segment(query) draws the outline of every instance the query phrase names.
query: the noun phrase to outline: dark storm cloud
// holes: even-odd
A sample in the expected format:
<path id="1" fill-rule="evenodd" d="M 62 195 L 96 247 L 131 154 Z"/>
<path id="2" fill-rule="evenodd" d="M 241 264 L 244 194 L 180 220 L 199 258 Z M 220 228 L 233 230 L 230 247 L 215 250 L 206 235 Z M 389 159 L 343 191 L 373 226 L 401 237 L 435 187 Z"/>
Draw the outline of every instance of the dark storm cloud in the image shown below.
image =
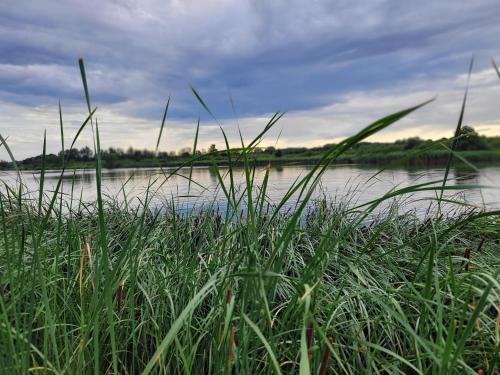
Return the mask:
<path id="1" fill-rule="evenodd" d="M 201 111 L 189 90 L 189 85 L 194 85 L 221 119 L 234 117 L 228 95 L 234 99 L 239 116 L 252 118 L 278 110 L 293 112 L 313 110 L 344 101 L 350 92 L 379 90 L 402 86 L 423 79 L 429 81 L 454 78 L 465 70 L 468 58 L 474 53 L 477 58 L 477 69 L 486 69 L 489 57 L 500 54 L 497 37 L 500 33 L 500 8 L 496 0 L 470 2 L 442 1 L 269 1 L 122 1 L 61 1 L 5 1 L 0 4 L 0 102 L 21 106 L 54 105 L 60 98 L 68 107 L 84 106 L 77 62 L 79 56 L 85 57 L 93 103 L 113 108 L 119 115 L 157 121 L 168 95 L 173 97 L 172 117 L 185 121 L 192 120 Z"/>

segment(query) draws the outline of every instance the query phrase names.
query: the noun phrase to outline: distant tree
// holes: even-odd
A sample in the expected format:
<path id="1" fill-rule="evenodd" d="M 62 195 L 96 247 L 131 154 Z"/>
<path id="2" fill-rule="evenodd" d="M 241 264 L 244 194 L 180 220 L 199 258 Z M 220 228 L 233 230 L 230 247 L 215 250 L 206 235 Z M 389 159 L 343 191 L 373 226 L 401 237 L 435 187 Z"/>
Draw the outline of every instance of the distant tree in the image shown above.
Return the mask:
<path id="1" fill-rule="evenodd" d="M 461 151 L 468 150 L 482 150 L 488 148 L 486 143 L 484 139 L 476 132 L 474 128 L 466 125 L 461 128 L 459 135 L 457 139 L 456 149 Z"/>
<path id="2" fill-rule="evenodd" d="M 142 159 L 142 151 L 137 149 L 136 151 L 134 148 L 133 154 L 133 158 L 134 160 L 138 160 Z"/>
<path id="3" fill-rule="evenodd" d="M 282 157 L 283 154 L 281 149 L 277 149 L 274 154 L 276 158 L 277 157 Z"/>
<path id="4" fill-rule="evenodd" d="M 146 149 L 144 149 L 142 153 L 143 160 L 144 159 L 152 159 L 154 156 L 154 152 L 150 150 Z"/>
<path id="5" fill-rule="evenodd" d="M 328 144 L 324 144 L 326 145 L 321 146 L 321 149 L 325 151 L 330 149 L 334 147 L 333 146 L 336 144 L 330 143 Z"/>
<path id="6" fill-rule="evenodd" d="M 265 152 L 269 154 L 271 154 L 275 153 L 276 150 L 275 147 L 271 146 L 269 146 L 265 148 Z"/>
<path id="7" fill-rule="evenodd" d="M 6 161 L 0 160 L 0 170 L 6 170 L 10 168 L 11 165 L 12 164 Z"/>
<path id="8" fill-rule="evenodd" d="M 216 148 L 215 144 L 212 144 L 209 146 L 208 153 L 213 153 L 217 152 L 217 148 Z"/>
<path id="9" fill-rule="evenodd" d="M 134 152 L 135 152 L 133 148 L 132 147 L 128 147 L 128 148 L 125 153 L 126 158 L 129 159 L 133 159 L 134 157 Z"/>
<path id="10" fill-rule="evenodd" d="M 178 155 L 184 158 L 190 157 L 191 155 L 191 148 L 189 147 L 185 147 L 181 149 L 180 149 L 178 153 Z"/>
<path id="11" fill-rule="evenodd" d="M 83 161 L 87 161 L 92 159 L 93 157 L 93 152 L 87 145 L 80 150 L 80 157 Z"/>
<path id="12" fill-rule="evenodd" d="M 417 147 L 423 143 L 423 141 L 418 137 L 413 137 L 409 138 L 404 141 L 404 146 L 402 147 L 406 150 L 409 150 L 414 148 Z"/>
<path id="13" fill-rule="evenodd" d="M 77 149 L 66 149 L 68 150 L 64 150 L 64 157 L 66 161 L 80 161 L 81 159 L 81 155 L 79 150 Z M 62 157 L 63 153 L 63 151 L 62 151 L 57 155 L 60 157 Z"/>

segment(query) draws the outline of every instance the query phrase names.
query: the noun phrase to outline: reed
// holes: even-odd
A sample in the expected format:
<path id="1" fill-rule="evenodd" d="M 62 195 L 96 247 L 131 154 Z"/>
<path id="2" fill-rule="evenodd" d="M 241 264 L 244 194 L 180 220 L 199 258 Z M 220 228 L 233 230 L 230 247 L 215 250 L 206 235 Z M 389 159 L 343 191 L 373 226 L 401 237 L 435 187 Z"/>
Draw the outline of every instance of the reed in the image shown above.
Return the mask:
<path id="1" fill-rule="evenodd" d="M 195 212 L 180 211 L 173 200 L 160 209 L 150 204 L 157 191 L 152 184 L 138 206 L 101 194 L 98 111 L 93 108 L 83 60 L 80 64 L 89 114 L 71 142 L 72 148 L 81 132 L 93 130 L 96 151 L 97 202 L 88 204 L 62 194 L 63 174 L 53 191 L 46 191 L 41 178 L 40 193 L 27 191 L 20 173 L 18 186 L 4 186 L 0 191 L 0 366 L 3 373 L 110 374 L 305 373 L 334 374 L 385 373 L 493 374 L 498 370 L 500 306 L 499 212 L 481 210 L 449 197 L 449 192 L 478 186 L 454 185 L 445 180 L 399 188 L 361 205 L 345 202 L 316 201 L 311 198 L 327 166 L 354 145 L 420 108 L 425 103 L 384 117 L 324 153 L 307 175 L 295 182 L 279 202 L 269 202 L 266 195 L 269 168 L 261 181 L 257 179 L 251 153 L 282 115 L 277 112 L 256 138 L 233 149 L 221 128 L 227 149 L 213 154 L 212 163 L 227 207 L 210 206 Z M 441 207 L 421 217 L 398 206 L 397 199 L 417 191 L 436 193 L 429 205 Z M 191 167 L 197 158 L 196 153 L 184 166 L 161 170 L 161 181 L 167 181 L 184 167 Z M 155 149 L 166 129 L 167 104 Z M 225 157 L 229 169 L 220 170 L 215 158 Z M 235 186 L 235 173 L 244 173 L 244 186 Z M 452 216 L 443 209 L 444 203 L 458 206 Z M 201 106 L 212 114 L 200 94 L 192 89 Z M 5 138 L 0 139 L 16 163 Z M 295 209 L 286 212 L 282 209 L 290 204 Z M 193 148 L 198 144 L 198 124 Z"/>

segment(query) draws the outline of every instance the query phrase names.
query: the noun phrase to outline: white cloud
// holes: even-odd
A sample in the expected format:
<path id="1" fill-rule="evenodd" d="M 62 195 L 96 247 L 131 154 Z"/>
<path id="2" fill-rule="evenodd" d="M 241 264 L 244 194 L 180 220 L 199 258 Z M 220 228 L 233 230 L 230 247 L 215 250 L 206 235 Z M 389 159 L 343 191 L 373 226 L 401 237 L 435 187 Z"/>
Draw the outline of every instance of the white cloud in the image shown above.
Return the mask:
<path id="1" fill-rule="evenodd" d="M 460 75 L 452 78 L 433 81 L 420 80 L 406 83 L 392 89 L 349 92 L 327 105 L 307 110 L 288 112 L 267 136 L 263 144 L 271 145 L 275 143 L 280 133 L 279 143 L 280 147 L 293 146 L 309 146 L 335 142 L 358 131 L 363 127 L 383 116 L 415 105 L 437 96 L 436 100 L 371 138 L 372 141 L 386 141 L 416 136 L 435 139 L 452 135 L 457 121 L 467 77 Z M 18 158 L 29 156 L 40 152 L 43 129 L 48 129 L 48 150 L 55 152 L 60 149 L 58 115 L 56 106 L 27 107 L 5 103 L 0 103 L 6 110 L 0 116 L 0 123 L 3 137 L 8 136 L 11 147 Z M 157 121 L 123 114 L 122 103 L 99 109 L 97 115 L 103 147 L 119 147 L 154 148 L 158 133 L 162 114 L 159 110 Z M 492 69 L 473 73 L 464 122 L 477 128 L 481 133 L 489 135 L 500 135 L 500 84 Z M 196 123 L 191 120 L 168 119 L 161 146 L 163 150 L 175 150 L 192 146 Z M 264 113 L 257 116 L 244 117 L 237 120 L 220 120 L 233 146 L 238 146 L 238 124 L 247 142 L 262 130 L 272 114 Z M 84 105 L 63 107 L 67 146 L 86 115 Z M 199 143 L 202 148 L 214 143 L 223 148 L 223 139 L 217 125 L 212 122 L 202 122 Z M 91 132 L 89 127 L 76 145 L 91 144 Z M 0 157 L 6 157 L 0 152 Z"/>
<path id="2" fill-rule="evenodd" d="M 500 31 L 496 0 L 456 3 L 450 0 L 417 2 L 381 0 L 369 1 L 256 1 L 134 0 L 53 2 L 40 0 L 24 2 L 3 1 L 0 7 L 0 134 L 7 136 L 18 158 L 39 153 L 44 127 L 49 133 L 49 151 L 58 150 L 58 128 L 57 101 L 61 99 L 69 135 L 86 116 L 77 62 L 79 56 L 85 57 L 93 105 L 99 106 L 98 118 L 102 120 L 103 145 L 153 147 L 166 98 L 172 94 L 172 116 L 163 148 L 174 149 L 191 145 L 199 107 L 187 88 L 189 84 L 195 85 L 209 102 L 231 136 L 236 139 L 236 127 L 226 93 L 231 90 L 242 116 L 239 121 L 245 135 L 249 137 L 261 128 L 272 110 L 288 110 L 278 127 L 283 127 L 280 145 L 309 145 L 326 143 L 346 136 L 379 117 L 439 95 L 437 100 L 373 139 L 389 139 L 418 135 L 425 137 L 448 135 L 456 122 L 465 81 L 464 71 L 470 54 L 476 53 L 478 62 L 465 121 L 493 135 L 500 120 L 497 102 L 500 94 L 494 72 L 487 68 L 490 56 L 500 53 L 497 36 Z M 218 128 L 204 119 L 200 142 L 221 144 Z M 272 144 L 279 131 L 275 130 L 267 141 Z M 0 148 L 0 159 L 6 157 Z M 81 141 L 89 142 L 88 134 Z"/>

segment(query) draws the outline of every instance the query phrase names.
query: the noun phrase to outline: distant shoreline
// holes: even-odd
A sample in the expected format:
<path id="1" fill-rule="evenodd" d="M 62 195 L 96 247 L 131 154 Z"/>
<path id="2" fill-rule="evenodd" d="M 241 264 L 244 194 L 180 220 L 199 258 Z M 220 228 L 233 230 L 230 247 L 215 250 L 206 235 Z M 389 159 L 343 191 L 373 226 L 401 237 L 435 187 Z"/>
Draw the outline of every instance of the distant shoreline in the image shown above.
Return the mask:
<path id="1" fill-rule="evenodd" d="M 363 142 L 349 146 L 334 157 L 328 159 L 328 163 L 337 164 L 352 164 L 372 166 L 396 166 L 427 167 L 446 166 L 452 154 L 454 163 L 465 164 L 481 164 L 500 163 L 500 137 L 481 137 L 472 127 L 464 126 L 456 139 L 424 140 L 417 137 L 387 143 Z M 215 163 L 221 166 L 230 164 L 236 166 L 244 164 L 240 149 L 218 150 L 213 143 L 207 150 L 184 148 L 177 152 L 156 152 L 149 150 L 111 148 L 100 150 L 101 167 L 109 169 L 120 168 L 137 168 L 195 166 L 211 166 Z M 264 165 L 317 164 L 332 148 L 343 145 L 326 144 L 319 147 L 290 147 L 286 148 L 266 147 L 256 147 L 245 151 L 246 158 L 255 165 Z M 73 148 L 62 151 L 57 154 L 40 155 L 15 162 L 18 168 L 24 170 L 61 169 L 65 165 L 66 169 L 95 168 L 95 155 L 93 150 L 86 146 L 80 149 Z M 15 170 L 13 162 L 0 161 L 0 170 Z"/>
<path id="2" fill-rule="evenodd" d="M 332 165 L 355 165 L 367 167 L 405 167 L 416 168 L 445 167 L 448 161 L 449 153 L 434 152 L 410 157 L 396 153 L 387 153 L 378 158 L 367 159 L 360 155 L 352 156 L 340 156 Z M 170 161 L 149 159 L 143 160 L 117 159 L 111 163 L 104 161 L 102 167 L 106 169 L 137 168 L 158 168 L 163 167 L 167 168 L 186 167 L 211 167 L 214 163 L 210 160 L 196 160 L 191 162 L 189 157 Z M 318 163 L 320 155 L 306 158 L 280 157 L 263 157 L 259 155 L 252 160 L 253 165 L 266 166 L 278 166 L 307 165 Z M 484 167 L 492 165 L 500 165 L 500 150 L 485 150 L 483 151 L 461 151 L 459 156 L 477 167 Z M 68 162 L 65 166 L 66 170 L 85 169 L 95 169 L 95 159 L 84 162 Z M 38 171 L 42 169 L 41 163 L 21 163 L 16 164 L 21 171 Z M 62 169 L 62 163 L 45 163 L 45 171 L 56 171 Z M 216 158 L 215 162 L 221 167 L 228 166 L 227 158 Z M 237 155 L 232 161 L 232 165 L 236 167 L 243 165 L 243 161 L 238 160 Z M 7 171 L 16 170 L 10 162 L 8 166 L 4 164 L 0 170 Z M 465 165 L 467 164 L 455 156 L 453 160 L 454 165 Z"/>

